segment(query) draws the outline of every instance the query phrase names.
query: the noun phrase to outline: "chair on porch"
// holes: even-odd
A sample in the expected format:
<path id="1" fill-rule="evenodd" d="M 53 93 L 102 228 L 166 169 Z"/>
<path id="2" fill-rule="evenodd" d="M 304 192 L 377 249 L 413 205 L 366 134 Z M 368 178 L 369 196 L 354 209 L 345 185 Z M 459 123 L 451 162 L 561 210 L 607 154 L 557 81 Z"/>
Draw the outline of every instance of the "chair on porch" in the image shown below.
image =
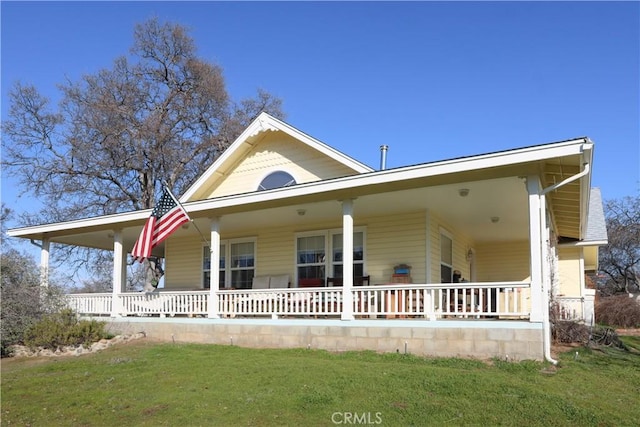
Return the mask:
<path id="1" fill-rule="evenodd" d="M 366 276 L 357 276 L 353 278 L 353 286 L 370 286 L 370 276 L 368 275 Z M 327 277 L 327 287 L 336 287 L 343 286 L 343 277 Z"/>
<path id="2" fill-rule="evenodd" d="M 320 278 L 300 278 L 299 281 L 298 286 L 299 288 L 316 287 L 322 287 L 324 284 L 324 280 Z"/>
<path id="3" fill-rule="evenodd" d="M 268 289 L 270 286 L 270 276 L 254 276 L 252 280 L 252 289 Z"/>

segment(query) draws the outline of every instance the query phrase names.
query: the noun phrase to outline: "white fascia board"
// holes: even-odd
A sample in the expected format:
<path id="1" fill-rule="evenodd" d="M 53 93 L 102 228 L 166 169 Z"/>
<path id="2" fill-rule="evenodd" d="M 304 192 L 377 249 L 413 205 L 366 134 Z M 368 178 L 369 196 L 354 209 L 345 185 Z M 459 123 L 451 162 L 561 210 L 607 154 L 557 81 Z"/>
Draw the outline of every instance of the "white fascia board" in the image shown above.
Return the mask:
<path id="1" fill-rule="evenodd" d="M 263 111 L 196 181 L 180 198 L 180 202 L 184 203 L 196 193 L 199 188 L 206 183 L 217 170 L 250 138 L 261 132 L 268 131 L 281 131 L 311 147 L 329 157 L 360 173 L 373 172 L 371 168 L 340 152 L 293 127 L 286 123 L 275 118 L 264 112 Z"/>
<path id="2" fill-rule="evenodd" d="M 365 174 L 308 183 L 273 190 L 226 196 L 214 199 L 184 203 L 185 210 L 189 213 L 283 199 L 355 188 L 449 174 L 537 161 L 566 156 L 582 154 L 586 139 L 579 139 L 566 142 L 469 157 L 372 172 Z M 7 230 L 10 237 L 25 237 L 63 231 L 75 231 L 96 227 L 109 227 L 115 229 L 124 227 L 126 223 L 146 219 L 151 214 L 151 208 L 146 210 L 130 212 L 78 220 Z"/>
<path id="3" fill-rule="evenodd" d="M 315 193 L 323 193 L 364 187 L 368 186 L 463 172 L 544 160 L 554 158 L 581 154 L 585 138 L 541 147 L 541 146 L 464 158 L 372 172 L 367 174 L 357 175 L 316 182 L 306 183 L 274 190 L 237 195 L 225 196 L 220 198 L 190 202 L 184 205 L 188 212 L 194 212 L 236 206 L 240 204 L 250 204 L 309 195 Z"/>
<path id="4" fill-rule="evenodd" d="M 145 209 L 147 210 L 136 211 L 103 216 L 83 219 L 56 223 L 33 226 L 11 229 L 7 231 L 7 235 L 11 237 L 25 237 L 63 231 L 72 231 L 86 229 L 103 226 L 108 226 L 113 229 L 116 229 L 127 226 L 126 223 L 141 220 L 146 220 L 150 215 L 153 209 Z"/>
<path id="5" fill-rule="evenodd" d="M 587 138 L 583 146 L 583 151 L 582 156 L 583 164 L 589 164 L 590 172 L 588 173 L 580 180 L 581 186 L 580 193 L 581 191 L 581 207 L 580 205 L 581 213 L 579 229 L 580 237 L 582 239 L 586 236 L 588 219 L 589 205 L 591 190 L 591 180 L 593 168 L 593 154 L 594 144 Z"/>
<path id="6" fill-rule="evenodd" d="M 270 130 L 273 131 L 278 129 L 265 126 L 266 120 L 270 116 L 264 112 L 259 115 L 213 163 L 185 192 L 180 198 L 180 202 L 184 203 L 190 199 L 210 178 L 219 168 L 223 164 L 238 150 L 244 142 L 252 136 L 262 131 Z"/>
<path id="7" fill-rule="evenodd" d="M 280 130 L 296 139 L 300 140 L 316 150 L 337 161 L 349 167 L 359 173 L 366 173 L 375 171 L 368 166 L 354 159 L 297 129 L 290 125 L 271 116 L 267 118 Z"/>

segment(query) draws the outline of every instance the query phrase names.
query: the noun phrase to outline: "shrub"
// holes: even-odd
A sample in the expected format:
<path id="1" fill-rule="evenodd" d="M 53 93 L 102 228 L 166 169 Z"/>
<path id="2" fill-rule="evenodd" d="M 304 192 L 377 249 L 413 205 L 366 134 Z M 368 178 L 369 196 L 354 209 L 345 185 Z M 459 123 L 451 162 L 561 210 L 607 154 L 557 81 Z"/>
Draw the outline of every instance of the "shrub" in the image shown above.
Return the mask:
<path id="1" fill-rule="evenodd" d="M 555 343 L 579 343 L 584 344 L 588 343 L 590 336 L 590 328 L 583 324 L 573 321 L 557 321 L 552 323 L 551 334 L 552 332 L 552 338 Z"/>
<path id="2" fill-rule="evenodd" d="M 598 302 L 595 307 L 596 318 L 599 323 L 605 324 L 614 327 L 627 328 L 640 327 L 640 305 L 636 300 L 631 298 L 626 294 L 618 294 L 618 295 L 602 298 Z"/>
<path id="3" fill-rule="evenodd" d="M 0 255 L 2 259 L 0 266 L 0 292 L 2 296 L 2 309 L 0 313 L 0 353 L 2 357 L 8 356 L 10 345 L 23 343 L 23 336 L 26 330 L 46 314 L 59 311 L 63 305 L 64 301 L 62 289 L 53 282 L 46 288 L 40 286 L 40 270 L 32 258 L 13 249 L 3 251 Z"/>
<path id="4" fill-rule="evenodd" d="M 45 316 L 39 321 L 35 323 L 27 329 L 24 335 L 24 344 L 32 348 L 41 347 L 47 348 L 52 350 L 62 346 L 68 346 L 87 345 L 109 336 L 105 330 L 105 324 L 94 320 L 79 320 L 74 312 L 69 309 L 65 309 L 59 312 Z"/>

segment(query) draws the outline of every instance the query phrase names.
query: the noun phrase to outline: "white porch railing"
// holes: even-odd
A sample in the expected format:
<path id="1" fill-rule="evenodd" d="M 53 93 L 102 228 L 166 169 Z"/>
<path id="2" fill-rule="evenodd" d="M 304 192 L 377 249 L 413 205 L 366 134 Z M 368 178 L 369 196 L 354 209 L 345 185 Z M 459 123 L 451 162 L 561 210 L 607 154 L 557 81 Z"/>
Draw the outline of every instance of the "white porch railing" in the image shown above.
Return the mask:
<path id="1" fill-rule="evenodd" d="M 488 283 L 436 284 L 404 284 L 361 286 L 352 288 L 353 298 L 352 312 L 356 318 L 386 319 L 403 318 L 422 318 L 432 320 L 447 318 L 528 318 L 530 313 L 529 300 L 529 282 L 493 282 Z M 221 290 L 218 294 L 218 315 L 229 318 L 254 316 L 283 317 L 340 317 L 342 313 L 343 289 L 339 287 L 320 287 L 316 288 L 297 288 L 246 290 Z M 196 291 L 166 291 L 150 293 L 123 293 L 118 296 L 115 315 L 206 316 L 208 312 L 209 290 Z M 112 294 L 103 294 L 75 294 L 67 296 L 70 306 L 80 314 L 95 315 L 113 315 Z"/>
<path id="2" fill-rule="evenodd" d="M 112 311 L 112 293 L 84 293 L 82 294 L 71 294 L 66 296 L 69 307 L 77 313 L 87 315 L 110 315 Z"/>
<path id="3" fill-rule="evenodd" d="M 584 298 L 578 297 L 556 296 L 555 299 L 558 304 L 558 314 L 561 320 L 571 320 L 573 321 L 584 320 Z"/>

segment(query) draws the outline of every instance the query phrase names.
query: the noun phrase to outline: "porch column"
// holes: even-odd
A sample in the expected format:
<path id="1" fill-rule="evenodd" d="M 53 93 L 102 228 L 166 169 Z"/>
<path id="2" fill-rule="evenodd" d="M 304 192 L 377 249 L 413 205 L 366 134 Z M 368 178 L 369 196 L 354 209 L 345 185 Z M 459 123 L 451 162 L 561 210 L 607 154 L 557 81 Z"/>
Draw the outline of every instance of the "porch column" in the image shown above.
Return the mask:
<path id="1" fill-rule="evenodd" d="M 50 242 L 49 238 L 45 236 L 42 240 L 41 247 L 40 274 L 40 285 L 43 287 L 49 287 L 49 270 L 50 248 Z"/>
<path id="2" fill-rule="evenodd" d="M 352 292 L 353 286 L 353 199 L 342 200 L 343 216 L 343 282 L 342 309 L 341 320 L 354 320 L 353 309 L 353 296 Z"/>
<path id="3" fill-rule="evenodd" d="M 219 252 L 220 244 L 219 221 L 219 217 L 211 218 L 210 231 L 210 284 L 210 290 L 208 308 L 208 318 L 219 318 L 218 307 L 219 279 L 220 254 Z"/>
<path id="4" fill-rule="evenodd" d="M 540 194 L 541 185 L 538 176 L 534 175 L 529 175 L 526 181 L 528 194 L 529 216 L 530 261 L 531 289 L 531 307 L 530 322 L 543 322 L 543 310 L 548 309 L 543 306 L 543 264 L 545 261 L 543 258 L 543 247 L 546 243 L 543 237 L 543 230 L 544 212 L 542 211 L 543 205 Z"/>
<path id="5" fill-rule="evenodd" d="M 123 241 L 122 230 L 114 230 L 114 243 L 113 266 L 113 277 L 112 300 L 112 308 L 111 317 L 119 317 L 122 313 L 121 301 L 120 297 L 124 290 L 126 280 L 126 253 L 123 247 Z"/>

